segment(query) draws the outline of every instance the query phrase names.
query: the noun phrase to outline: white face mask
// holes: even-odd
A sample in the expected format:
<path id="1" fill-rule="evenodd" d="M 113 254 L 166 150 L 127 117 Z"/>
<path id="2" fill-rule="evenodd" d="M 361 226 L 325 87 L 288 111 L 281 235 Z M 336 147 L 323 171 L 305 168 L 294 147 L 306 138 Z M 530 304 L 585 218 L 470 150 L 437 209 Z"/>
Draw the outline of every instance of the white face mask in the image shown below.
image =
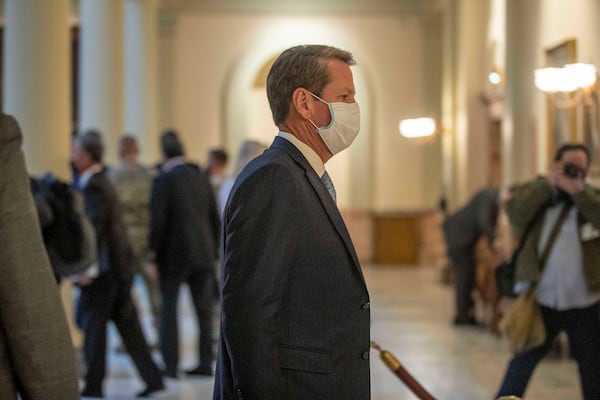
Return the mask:
<path id="1" fill-rule="evenodd" d="M 331 117 L 331 121 L 329 125 L 324 127 L 317 127 L 312 120 L 308 120 L 316 129 L 330 151 L 334 155 L 349 147 L 359 133 L 360 127 L 360 111 L 358 103 L 353 103 L 335 102 L 329 103 L 312 93 L 311 94 L 318 100 L 328 105 Z"/>

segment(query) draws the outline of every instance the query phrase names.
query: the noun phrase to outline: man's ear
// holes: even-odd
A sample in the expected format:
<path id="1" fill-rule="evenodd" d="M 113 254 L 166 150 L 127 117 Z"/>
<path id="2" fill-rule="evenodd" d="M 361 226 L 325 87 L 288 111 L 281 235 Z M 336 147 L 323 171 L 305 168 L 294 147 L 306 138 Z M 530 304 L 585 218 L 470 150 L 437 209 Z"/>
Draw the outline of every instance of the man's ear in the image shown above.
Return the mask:
<path id="1" fill-rule="evenodd" d="M 295 110 L 301 117 L 305 119 L 309 119 L 311 113 L 310 109 L 311 107 L 309 101 L 309 97 L 310 95 L 306 89 L 302 88 L 296 88 L 292 94 L 292 106 Z"/>

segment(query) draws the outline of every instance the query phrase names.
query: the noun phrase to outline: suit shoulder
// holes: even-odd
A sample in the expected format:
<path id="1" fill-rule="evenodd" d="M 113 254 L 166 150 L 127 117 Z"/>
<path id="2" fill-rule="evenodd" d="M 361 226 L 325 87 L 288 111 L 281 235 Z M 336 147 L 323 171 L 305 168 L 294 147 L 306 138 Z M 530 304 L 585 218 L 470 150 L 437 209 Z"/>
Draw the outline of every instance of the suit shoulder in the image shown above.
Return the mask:
<path id="1" fill-rule="evenodd" d="M 298 173 L 302 173 L 302 169 L 297 166 L 290 157 L 283 152 L 274 150 L 276 151 L 266 153 L 262 156 L 257 157 L 250 162 L 242 172 L 239 180 L 244 180 L 248 179 L 253 180 L 257 179 L 270 181 L 287 180 Z"/>
<path id="2" fill-rule="evenodd" d="M 22 141 L 22 137 L 17 120 L 12 116 L 8 114 L 0 114 L 0 142 L 3 148 L 9 144 L 16 144 L 20 148 Z"/>

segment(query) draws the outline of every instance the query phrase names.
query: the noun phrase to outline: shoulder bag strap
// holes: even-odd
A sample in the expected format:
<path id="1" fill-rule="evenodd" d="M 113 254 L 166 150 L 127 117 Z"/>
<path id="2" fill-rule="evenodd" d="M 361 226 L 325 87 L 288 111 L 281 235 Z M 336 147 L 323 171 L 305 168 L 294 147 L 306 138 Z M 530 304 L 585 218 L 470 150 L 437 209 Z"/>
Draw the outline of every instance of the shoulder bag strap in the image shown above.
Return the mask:
<path id="1" fill-rule="evenodd" d="M 566 203 L 561 210 L 561 212 L 556 221 L 554 225 L 542 252 L 540 258 L 542 269 L 546 262 L 549 255 L 551 249 L 563 223 L 567 216 L 571 206 L 570 204 Z"/>

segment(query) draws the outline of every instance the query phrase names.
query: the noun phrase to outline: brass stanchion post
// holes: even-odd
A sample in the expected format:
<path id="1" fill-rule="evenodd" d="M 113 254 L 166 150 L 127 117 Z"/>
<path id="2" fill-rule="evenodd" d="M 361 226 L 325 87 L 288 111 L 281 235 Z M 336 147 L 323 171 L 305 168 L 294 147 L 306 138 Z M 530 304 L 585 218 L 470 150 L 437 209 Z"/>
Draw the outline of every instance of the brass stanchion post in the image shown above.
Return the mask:
<path id="1" fill-rule="evenodd" d="M 375 341 L 371 341 L 371 347 L 379 351 L 382 360 L 388 367 L 420 400 L 436 400 L 436 398 L 432 395 L 408 372 L 394 355 L 390 352 L 381 348 Z"/>

